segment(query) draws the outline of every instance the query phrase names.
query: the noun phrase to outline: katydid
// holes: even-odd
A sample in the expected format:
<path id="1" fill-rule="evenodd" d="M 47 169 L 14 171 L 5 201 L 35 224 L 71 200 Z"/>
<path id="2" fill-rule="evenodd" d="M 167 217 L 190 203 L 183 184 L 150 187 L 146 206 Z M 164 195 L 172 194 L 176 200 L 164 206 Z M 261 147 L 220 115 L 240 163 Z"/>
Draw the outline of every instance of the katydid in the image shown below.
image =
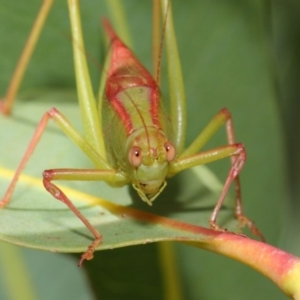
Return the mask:
<path id="1" fill-rule="evenodd" d="M 95 169 L 55 169 L 43 171 L 43 182 L 46 190 L 59 200 L 66 204 L 94 235 L 94 241 L 82 255 L 79 265 L 86 259 L 92 259 L 94 250 L 102 243 L 102 235 L 80 212 L 69 199 L 52 181 L 59 180 L 104 181 L 113 186 L 123 186 L 131 183 L 143 201 L 150 205 L 162 192 L 166 185 L 166 179 L 175 175 L 182 170 L 228 157 L 231 157 L 231 167 L 222 192 L 212 213 L 209 223 L 210 227 L 216 230 L 224 230 L 216 224 L 216 220 L 231 183 L 235 182 L 236 201 L 235 214 L 241 225 L 247 225 L 253 233 L 263 239 L 263 237 L 252 221 L 243 214 L 242 209 L 239 174 L 246 160 L 246 153 L 243 145 L 235 142 L 231 116 L 227 109 L 222 109 L 209 123 L 188 148 L 184 149 L 185 125 L 185 102 L 183 84 L 173 24 L 170 0 L 161 0 L 165 20 L 164 31 L 168 56 L 173 61 L 168 63 L 170 88 L 170 102 L 171 112 L 169 117 L 164 110 L 158 83 L 117 35 L 108 21 L 104 20 L 103 25 L 109 41 L 109 54 L 106 61 L 101 83 L 98 108 L 93 94 L 88 72 L 81 29 L 78 0 L 68 0 L 71 24 L 77 89 L 84 132 L 82 136 L 57 109 L 53 108 L 46 112 L 39 123 L 31 141 L 6 193 L 0 203 L 0 207 L 5 207 L 9 202 L 19 176 L 43 134 L 49 120 L 52 119 L 61 129 L 94 163 Z M 228 145 L 203 152 L 198 152 L 222 125 L 226 126 Z M 1 112 L 9 114 L 13 102 L 7 98 L 0 105 Z M 44 5 L 49 5 L 40 11 L 39 18 L 44 20 L 52 3 L 52 0 L 45 0 Z M 33 31 L 40 32 L 43 22 L 36 22 Z M 26 64 L 18 68 L 20 74 L 26 69 Z M 34 49 L 33 41 L 29 49 Z M 13 87 L 14 95 L 18 87 Z"/>

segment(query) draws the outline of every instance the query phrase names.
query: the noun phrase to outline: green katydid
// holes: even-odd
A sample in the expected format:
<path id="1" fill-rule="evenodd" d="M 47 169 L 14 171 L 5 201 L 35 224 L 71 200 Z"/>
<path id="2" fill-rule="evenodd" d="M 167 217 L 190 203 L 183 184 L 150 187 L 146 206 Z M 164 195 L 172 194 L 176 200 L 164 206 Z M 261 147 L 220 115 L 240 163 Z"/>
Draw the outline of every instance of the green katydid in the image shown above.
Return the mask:
<path id="1" fill-rule="evenodd" d="M 9 202 L 19 176 L 39 141 L 50 118 L 54 121 L 61 129 L 94 163 L 95 169 L 55 169 L 43 171 L 43 182 L 46 189 L 57 199 L 65 203 L 86 226 L 94 236 L 94 241 L 82 255 L 79 265 L 86 259 L 92 259 L 94 250 L 101 244 L 102 236 L 80 212 L 57 186 L 53 184 L 54 180 L 104 181 L 113 186 L 120 186 L 131 184 L 144 202 L 151 205 L 166 186 L 166 179 L 175 175 L 182 170 L 228 157 L 231 157 L 231 167 L 222 192 L 209 220 L 210 227 L 217 230 L 225 230 L 216 225 L 216 219 L 231 183 L 235 180 L 236 202 L 235 214 L 241 225 L 247 225 L 253 233 L 263 239 L 262 235 L 252 222 L 242 212 L 239 174 L 245 162 L 246 156 L 244 145 L 235 142 L 232 120 L 228 109 L 222 109 L 209 123 L 190 146 L 184 150 L 185 124 L 185 101 L 183 83 L 173 24 L 170 0 L 160 0 L 165 18 L 164 35 L 169 60 L 168 67 L 170 90 L 170 118 L 164 113 L 158 83 L 135 57 L 131 51 L 119 38 L 107 20 L 103 22 L 110 46 L 101 82 L 98 108 L 93 94 L 88 72 L 81 29 L 78 0 L 68 0 L 70 14 L 77 88 L 84 132 L 83 137 L 60 112 L 54 108 L 46 112 L 39 123 L 25 154 L 6 193 L 0 203 L 0 207 L 5 207 Z M 28 60 L 53 0 L 45 0 L 29 41 L 29 50 L 25 51 L 23 62 Z M 226 125 L 228 145 L 203 152 L 198 152 L 222 125 Z M 0 105 L 0 110 L 5 114 L 9 114 L 18 85 L 26 67 L 26 62 L 18 67 L 17 83 L 14 83 L 10 93 Z"/>

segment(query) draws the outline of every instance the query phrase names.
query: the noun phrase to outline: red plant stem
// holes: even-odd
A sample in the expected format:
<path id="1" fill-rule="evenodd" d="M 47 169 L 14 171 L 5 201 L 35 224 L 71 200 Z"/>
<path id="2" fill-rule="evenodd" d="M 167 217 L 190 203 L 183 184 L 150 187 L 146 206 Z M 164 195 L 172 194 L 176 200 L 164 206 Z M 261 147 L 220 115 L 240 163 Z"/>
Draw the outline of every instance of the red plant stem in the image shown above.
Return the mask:
<path id="1" fill-rule="evenodd" d="M 107 208 L 113 213 L 119 215 L 124 214 L 128 217 L 152 223 L 160 224 L 167 227 L 175 228 L 179 230 L 191 232 L 201 235 L 199 241 L 195 240 L 190 242 L 185 243 L 229 257 L 239 261 L 251 267 L 270 279 L 289 297 L 300 300 L 300 259 L 284 251 L 265 243 L 254 240 L 242 235 L 231 233 L 226 233 L 170 219 L 134 209 L 128 207 L 124 207 L 110 203 Z"/>
<path id="2" fill-rule="evenodd" d="M 221 254 L 239 261 L 251 267 L 269 278 L 278 285 L 280 289 L 290 297 L 294 299 L 300 299 L 300 259 L 290 254 L 268 244 L 257 241 L 237 235 L 228 233 L 223 233 L 211 239 L 206 243 L 188 243 L 198 247 L 200 247 Z"/>

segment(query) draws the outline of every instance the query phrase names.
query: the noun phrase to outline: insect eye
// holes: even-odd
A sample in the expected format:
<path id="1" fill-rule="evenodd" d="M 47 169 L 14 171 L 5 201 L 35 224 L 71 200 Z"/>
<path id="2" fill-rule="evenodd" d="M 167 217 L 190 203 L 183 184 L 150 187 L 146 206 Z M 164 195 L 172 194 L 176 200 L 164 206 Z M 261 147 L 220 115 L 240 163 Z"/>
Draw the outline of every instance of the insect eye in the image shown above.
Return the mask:
<path id="1" fill-rule="evenodd" d="M 170 142 L 166 142 L 164 147 L 165 147 L 166 154 L 167 158 L 167 161 L 170 162 L 174 159 L 176 155 L 176 151 L 174 147 Z"/>
<path id="2" fill-rule="evenodd" d="M 129 161 L 132 166 L 136 167 L 140 166 L 140 165 L 142 161 L 141 149 L 138 147 L 135 146 L 131 148 L 129 152 L 129 158 L 128 156 Z"/>

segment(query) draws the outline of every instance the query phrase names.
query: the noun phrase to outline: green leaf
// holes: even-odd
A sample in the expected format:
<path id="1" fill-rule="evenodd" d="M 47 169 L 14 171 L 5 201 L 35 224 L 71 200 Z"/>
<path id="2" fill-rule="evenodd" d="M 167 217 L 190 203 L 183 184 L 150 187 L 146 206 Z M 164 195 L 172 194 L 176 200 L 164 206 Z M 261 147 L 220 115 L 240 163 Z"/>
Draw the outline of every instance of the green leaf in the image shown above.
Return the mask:
<path id="1" fill-rule="evenodd" d="M 66 184 L 71 188 L 61 188 L 88 219 L 103 235 L 103 242 L 99 249 L 108 249 L 137 244 L 143 244 L 155 241 L 173 239 L 178 240 L 193 239 L 199 239 L 199 232 L 195 233 L 188 229 L 181 229 L 180 223 L 171 225 L 171 221 L 160 219 L 154 215 L 147 215 L 137 210 L 133 211 L 125 207 L 132 206 L 141 210 L 190 224 L 207 226 L 211 211 L 220 193 L 222 186 L 206 168 L 200 167 L 184 172 L 170 182 L 169 186 L 154 206 L 150 208 L 138 198 L 133 189 L 128 187 L 120 188 L 111 188 L 102 182 L 90 183 L 79 182 Z M 93 237 L 81 221 L 62 203 L 56 200 L 42 186 L 42 173 L 45 168 L 70 167 L 83 168 L 90 164 L 81 152 L 57 129 L 52 125 L 44 134 L 24 173 L 37 176 L 21 176 L 12 199 L 8 207 L 0 211 L 0 235 L 2 240 L 29 247 L 62 252 L 84 252 Z M 13 140 L 13 148 L 19 149 L 21 153 L 26 149 L 25 139 L 29 141 L 40 116 L 47 110 L 47 106 L 41 98 L 39 102 L 20 102 L 16 104 L 13 116 L 7 118 L 3 117 L 0 121 L 0 128 L 9 128 L 9 134 L 5 131 L 1 131 L 1 140 L 6 146 Z M 11 180 L 12 170 L 17 167 L 16 158 L 18 154 L 9 147 L 3 149 L 2 154 L 5 160 L 1 161 L 0 177 L 1 181 L 1 190 L 5 190 Z M 235 228 L 226 223 L 233 218 L 233 209 L 226 209 L 217 221 L 223 226 Z M 62 107 L 57 103 L 56 107 L 70 115 L 74 113 L 72 119 L 78 119 L 75 113 L 77 106 L 74 102 Z M 61 97 L 58 93 L 54 96 L 63 99 L 67 97 L 64 93 Z M 206 184 L 201 180 L 201 176 L 207 180 Z M 26 120 L 26 115 L 31 116 Z"/>

